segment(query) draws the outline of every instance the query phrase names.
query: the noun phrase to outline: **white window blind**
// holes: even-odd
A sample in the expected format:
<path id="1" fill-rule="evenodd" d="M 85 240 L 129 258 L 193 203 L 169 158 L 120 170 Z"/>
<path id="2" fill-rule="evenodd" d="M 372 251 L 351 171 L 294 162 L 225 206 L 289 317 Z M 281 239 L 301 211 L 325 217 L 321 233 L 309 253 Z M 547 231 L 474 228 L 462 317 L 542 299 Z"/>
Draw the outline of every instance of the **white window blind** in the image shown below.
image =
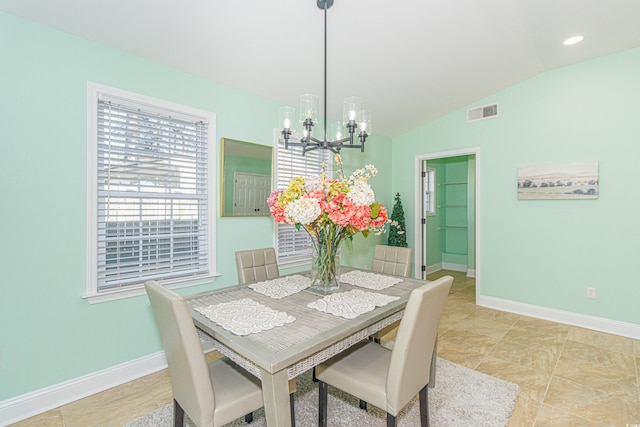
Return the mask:
<path id="1" fill-rule="evenodd" d="M 328 150 L 315 150 L 302 155 L 300 146 L 285 149 L 283 140 L 276 136 L 277 142 L 275 175 L 276 179 L 276 189 L 281 190 L 286 189 L 291 179 L 297 176 L 303 177 L 320 174 L 322 169 L 321 163 L 325 162 L 328 166 L 327 173 L 331 176 L 330 168 L 333 161 Z M 311 259 L 311 243 L 307 232 L 302 229 L 298 231 L 294 225 L 276 223 L 276 247 L 279 264 L 302 263 Z"/>
<path id="2" fill-rule="evenodd" d="M 97 238 L 96 265 L 97 293 L 139 284 L 149 280 L 170 280 L 209 274 L 209 243 L 208 162 L 209 124 L 200 117 L 191 117 L 187 114 L 164 110 L 160 107 L 100 94 L 97 103 Z"/>

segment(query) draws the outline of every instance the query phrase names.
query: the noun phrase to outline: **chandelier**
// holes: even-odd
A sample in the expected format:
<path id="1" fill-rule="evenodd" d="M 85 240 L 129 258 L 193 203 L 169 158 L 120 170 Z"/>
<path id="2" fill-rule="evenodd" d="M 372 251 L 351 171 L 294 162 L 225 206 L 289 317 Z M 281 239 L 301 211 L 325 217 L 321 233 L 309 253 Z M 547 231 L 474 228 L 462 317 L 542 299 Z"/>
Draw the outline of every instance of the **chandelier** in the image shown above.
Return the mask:
<path id="1" fill-rule="evenodd" d="M 349 97 L 344 100 L 343 114 L 342 121 L 334 122 L 330 130 L 332 139 L 328 139 L 327 124 L 327 11 L 333 4 L 333 0 L 317 0 L 317 6 L 324 11 L 324 136 L 322 140 L 312 136 L 312 131 L 318 120 L 319 98 L 315 95 L 305 94 L 300 97 L 299 117 L 296 117 L 296 108 L 289 106 L 280 107 L 280 120 L 286 150 L 290 147 L 302 147 L 302 154 L 317 149 L 327 149 L 338 154 L 342 148 L 360 148 L 364 153 L 364 144 L 371 131 L 371 113 L 362 109 L 362 102 L 361 98 L 354 96 Z M 301 136 L 298 136 L 297 125 L 301 125 Z M 358 144 L 354 144 L 354 136 L 357 136 Z"/>

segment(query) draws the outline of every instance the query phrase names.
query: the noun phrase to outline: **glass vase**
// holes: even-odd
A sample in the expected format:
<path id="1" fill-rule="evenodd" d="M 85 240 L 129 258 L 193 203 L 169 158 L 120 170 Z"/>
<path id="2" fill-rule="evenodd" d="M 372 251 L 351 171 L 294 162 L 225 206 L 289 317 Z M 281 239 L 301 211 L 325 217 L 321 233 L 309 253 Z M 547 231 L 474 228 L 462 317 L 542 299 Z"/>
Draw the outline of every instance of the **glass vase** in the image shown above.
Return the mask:
<path id="1" fill-rule="evenodd" d="M 340 259 L 339 250 L 340 241 L 336 239 L 331 239 L 331 233 L 326 233 L 322 232 L 318 238 L 312 238 L 313 248 L 311 270 L 311 290 L 316 293 L 326 295 L 339 290 Z"/>

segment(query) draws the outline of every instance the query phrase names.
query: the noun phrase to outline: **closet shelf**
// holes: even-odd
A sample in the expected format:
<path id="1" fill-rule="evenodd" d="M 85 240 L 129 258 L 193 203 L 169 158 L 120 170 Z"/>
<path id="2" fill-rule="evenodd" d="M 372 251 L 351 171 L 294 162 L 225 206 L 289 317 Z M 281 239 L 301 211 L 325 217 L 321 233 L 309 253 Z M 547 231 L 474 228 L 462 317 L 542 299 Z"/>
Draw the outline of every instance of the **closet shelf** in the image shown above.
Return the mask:
<path id="1" fill-rule="evenodd" d="M 464 181 L 451 181 L 453 182 L 448 182 L 438 183 L 438 186 L 445 185 L 459 185 L 468 184 L 468 182 Z"/>

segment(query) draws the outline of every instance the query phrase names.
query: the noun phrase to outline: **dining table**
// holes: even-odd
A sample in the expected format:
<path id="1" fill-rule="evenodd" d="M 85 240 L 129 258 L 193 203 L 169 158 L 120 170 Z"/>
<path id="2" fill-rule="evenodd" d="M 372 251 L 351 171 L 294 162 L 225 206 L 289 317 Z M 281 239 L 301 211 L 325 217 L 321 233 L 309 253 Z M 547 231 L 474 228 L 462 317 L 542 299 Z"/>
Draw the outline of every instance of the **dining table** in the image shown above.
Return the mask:
<path id="1" fill-rule="evenodd" d="M 387 326 L 401 319 L 411 291 L 427 283 L 423 280 L 375 273 L 343 266 L 339 289 L 327 296 L 318 293 L 308 286 L 310 272 L 303 272 L 256 284 L 238 285 L 191 295 L 186 297 L 196 327 L 212 338 L 214 348 L 261 380 L 266 422 L 269 427 L 291 426 L 289 391 L 289 381 Z M 237 308 L 244 304 L 257 308 L 249 310 L 258 320 L 256 324 Z M 275 321 L 265 326 L 259 323 L 264 317 Z M 435 367 L 435 352 L 430 362 Z M 347 280 L 349 274 L 358 280 Z M 225 323 L 231 318 L 231 325 Z M 295 292 L 287 291 L 293 287 Z"/>

